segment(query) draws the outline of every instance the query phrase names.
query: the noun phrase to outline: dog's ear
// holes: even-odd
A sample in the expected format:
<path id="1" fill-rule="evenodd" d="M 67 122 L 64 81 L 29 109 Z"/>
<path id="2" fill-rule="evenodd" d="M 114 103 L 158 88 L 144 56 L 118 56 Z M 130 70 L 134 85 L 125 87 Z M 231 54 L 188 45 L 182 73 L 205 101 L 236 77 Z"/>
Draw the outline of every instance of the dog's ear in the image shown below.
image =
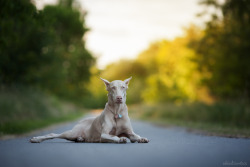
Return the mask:
<path id="1" fill-rule="evenodd" d="M 110 83 L 109 81 L 100 77 L 100 78 L 105 84 L 107 89 L 109 87 Z"/>
<path id="2" fill-rule="evenodd" d="M 124 81 L 126 85 L 128 85 L 130 80 L 132 79 L 132 75 L 131 77 L 125 80 Z"/>

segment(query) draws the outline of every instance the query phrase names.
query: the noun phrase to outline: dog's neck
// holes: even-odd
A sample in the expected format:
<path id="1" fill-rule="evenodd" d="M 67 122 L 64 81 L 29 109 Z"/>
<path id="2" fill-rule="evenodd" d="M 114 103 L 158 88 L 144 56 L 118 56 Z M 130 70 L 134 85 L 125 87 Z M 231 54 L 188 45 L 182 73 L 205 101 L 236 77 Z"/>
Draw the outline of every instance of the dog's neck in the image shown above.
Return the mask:
<path id="1" fill-rule="evenodd" d="M 126 109 L 126 105 L 125 101 L 122 103 L 117 103 L 113 101 L 110 95 L 108 95 L 108 101 L 106 105 L 107 108 L 108 106 L 108 110 L 110 110 L 114 115 L 119 114 L 124 114 L 121 112 Z"/>

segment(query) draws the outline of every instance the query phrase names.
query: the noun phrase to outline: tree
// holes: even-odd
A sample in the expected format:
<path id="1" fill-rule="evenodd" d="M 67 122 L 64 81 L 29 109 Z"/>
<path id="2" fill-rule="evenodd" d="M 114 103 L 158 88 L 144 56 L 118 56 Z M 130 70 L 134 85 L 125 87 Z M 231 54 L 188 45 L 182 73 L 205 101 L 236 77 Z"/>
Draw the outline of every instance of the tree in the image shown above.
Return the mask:
<path id="1" fill-rule="evenodd" d="M 250 92 L 250 65 L 249 67 L 250 57 L 249 53 L 250 47 L 250 1 L 242 0 L 227 0 L 222 4 L 215 0 L 206 0 L 201 3 L 208 7 L 212 7 L 217 10 L 211 14 L 211 19 L 207 22 L 203 37 L 199 40 L 195 42 L 191 42 L 190 46 L 195 49 L 200 56 L 197 60 L 201 71 L 210 73 L 211 75 L 204 78 L 204 84 L 209 86 L 211 93 L 218 98 L 249 98 Z"/>
<path id="2" fill-rule="evenodd" d="M 83 41 L 83 36 L 88 30 L 84 22 L 84 13 L 81 12 L 73 7 L 73 0 L 61 0 L 58 5 L 52 6 L 46 6 L 42 11 L 37 11 L 34 5 L 29 0 L 20 0 L 18 1 L 1 1 L 0 36 L 1 45 L 0 46 L 0 81 L 4 84 L 12 84 L 19 83 L 38 87 L 61 96 L 72 98 L 79 98 L 86 92 L 84 85 L 89 80 L 90 74 L 89 70 L 95 60 L 85 47 L 85 41 Z"/>
<path id="3" fill-rule="evenodd" d="M 43 11 L 44 18 L 46 23 L 46 26 L 49 30 L 54 36 L 51 44 L 42 49 L 46 51 L 44 54 L 56 57 L 56 60 L 53 65 L 48 67 L 44 66 L 40 71 L 44 73 L 40 76 L 46 75 L 49 79 L 44 80 L 45 82 L 50 81 L 52 82 L 49 85 L 51 90 L 55 93 L 63 96 L 74 97 L 78 97 L 83 95 L 86 91 L 84 87 L 90 76 L 90 67 L 94 64 L 94 60 L 92 56 L 85 47 L 85 43 L 83 40 L 84 35 L 88 30 L 85 25 L 84 20 L 84 14 L 82 14 L 77 10 L 73 8 L 73 1 L 61 0 L 57 6 L 46 6 Z M 52 78 L 60 78 L 57 80 Z M 48 68 L 52 68 L 49 71 Z M 51 73 L 52 70 L 55 73 Z"/>
<path id="4" fill-rule="evenodd" d="M 17 1 L 1 1 L 0 8 L 0 56 L 0 81 L 7 84 L 18 82 L 29 82 L 28 79 L 29 72 L 35 68 L 39 68 L 41 66 L 45 63 L 51 61 L 51 58 L 47 56 L 40 57 L 41 50 L 45 45 L 47 39 L 49 35 L 44 29 L 45 28 L 42 24 L 42 19 L 41 15 L 37 12 L 35 6 L 27 0 L 21 0 Z"/>
<path id="5" fill-rule="evenodd" d="M 151 45 L 147 50 L 140 54 L 137 61 L 145 65 L 146 71 L 148 71 L 148 74 L 145 79 L 146 83 L 142 95 L 144 101 L 151 102 L 159 102 L 172 101 L 176 102 L 200 100 L 199 93 L 201 89 L 200 85 L 200 81 L 201 75 L 197 69 L 197 64 L 192 60 L 197 56 L 195 52 L 187 47 L 188 35 L 177 38 L 172 41 L 167 41 L 165 40 L 157 42 Z"/>

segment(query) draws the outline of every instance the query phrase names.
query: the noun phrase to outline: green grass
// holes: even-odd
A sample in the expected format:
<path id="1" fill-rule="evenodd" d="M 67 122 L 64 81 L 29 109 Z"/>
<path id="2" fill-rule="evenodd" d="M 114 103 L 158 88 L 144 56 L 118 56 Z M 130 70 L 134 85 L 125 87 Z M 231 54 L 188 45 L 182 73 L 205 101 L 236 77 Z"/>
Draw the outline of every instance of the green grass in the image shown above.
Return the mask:
<path id="1" fill-rule="evenodd" d="M 84 110 L 68 102 L 62 101 L 55 97 L 51 95 L 45 94 L 37 90 L 20 86 L 15 87 L 9 87 L 1 88 L 0 93 L 0 136 L 11 134 L 20 134 L 24 133 L 50 125 L 56 123 L 72 120 L 78 118 L 84 114 Z"/>
<path id="2" fill-rule="evenodd" d="M 142 104 L 138 105 L 134 105 L 129 107 L 130 113 L 133 117 L 138 118 L 152 122 L 162 126 L 179 126 L 186 127 L 190 130 L 194 132 L 202 133 L 210 135 L 215 135 L 233 137 L 250 137 L 250 105 L 245 103 L 236 102 L 232 103 L 226 102 L 219 102 L 212 105 L 208 105 L 201 103 L 194 103 L 178 105 L 175 105 L 171 103 L 164 104 L 150 105 L 146 105 Z"/>

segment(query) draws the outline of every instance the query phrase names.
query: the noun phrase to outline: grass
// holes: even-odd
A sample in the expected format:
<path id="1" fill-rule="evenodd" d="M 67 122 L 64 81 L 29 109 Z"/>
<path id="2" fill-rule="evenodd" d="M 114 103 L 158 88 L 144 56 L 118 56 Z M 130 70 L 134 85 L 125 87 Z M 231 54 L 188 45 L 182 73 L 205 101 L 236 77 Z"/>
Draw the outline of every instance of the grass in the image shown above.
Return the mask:
<path id="1" fill-rule="evenodd" d="M 0 136 L 11 134 L 20 134 L 24 133 L 50 125 L 56 123 L 72 120 L 78 118 L 84 114 L 84 110 L 74 105 L 64 101 L 62 101 L 55 97 L 51 95 L 45 94 L 37 90 L 20 86 L 15 87 L 2 87 L 0 90 Z"/>
<path id="2" fill-rule="evenodd" d="M 134 105 L 129 107 L 130 113 L 133 117 L 149 121 L 162 126 L 179 126 L 188 128 L 188 130 L 198 133 L 201 133 L 209 135 L 214 135 L 232 137 L 250 137 L 250 105 L 245 103 L 240 103 L 219 102 L 212 105 L 208 105 L 201 103 L 194 103 L 178 105 L 175 105 L 171 103 L 152 105 L 146 105 L 142 104 L 138 105 Z"/>

